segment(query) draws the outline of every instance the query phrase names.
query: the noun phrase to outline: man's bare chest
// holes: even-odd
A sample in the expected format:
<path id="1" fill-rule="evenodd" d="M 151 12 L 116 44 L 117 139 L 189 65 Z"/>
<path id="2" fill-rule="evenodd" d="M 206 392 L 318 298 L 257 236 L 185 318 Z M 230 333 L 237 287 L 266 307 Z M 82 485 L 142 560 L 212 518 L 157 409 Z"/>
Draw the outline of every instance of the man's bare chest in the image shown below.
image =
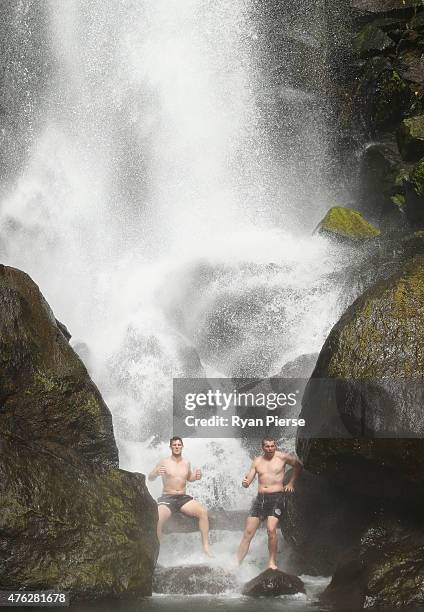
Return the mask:
<path id="1" fill-rule="evenodd" d="M 284 463 L 280 459 L 276 459 L 270 461 L 262 460 L 258 462 L 257 467 L 257 471 L 260 476 L 265 476 L 267 475 L 272 476 L 276 476 L 281 475 L 284 471 Z"/>
<path id="2" fill-rule="evenodd" d="M 170 476 L 176 478 L 187 478 L 188 474 L 188 465 L 186 462 L 179 464 L 172 462 L 168 462 L 165 464 L 167 476 Z"/>

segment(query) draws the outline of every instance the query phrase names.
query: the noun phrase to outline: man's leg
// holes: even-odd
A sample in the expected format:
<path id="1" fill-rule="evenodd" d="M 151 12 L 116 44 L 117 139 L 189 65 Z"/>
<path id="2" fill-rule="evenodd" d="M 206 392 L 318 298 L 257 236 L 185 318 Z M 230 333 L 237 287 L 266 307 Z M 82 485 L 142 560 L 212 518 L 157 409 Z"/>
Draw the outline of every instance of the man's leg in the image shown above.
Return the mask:
<path id="1" fill-rule="evenodd" d="M 278 538 L 277 530 L 279 519 L 273 516 L 268 516 L 267 519 L 268 546 L 269 554 L 269 558 L 268 567 L 272 569 L 277 569 L 277 560 Z"/>
<path id="2" fill-rule="evenodd" d="M 163 504 L 159 504 L 158 507 L 158 515 L 157 532 L 157 536 L 160 542 L 162 534 L 162 529 L 165 522 L 169 519 L 171 515 L 171 511 L 168 506 L 167 506 Z"/>
<path id="3" fill-rule="evenodd" d="M 246 520 L 245 529 L 238 550 L 237 557 L 239 564 L 241 564 L 247 553 L 249 549 L 251 541 L 260 523 L 260 519 L 257 517 L 248 516 Z"/>
<path id="4" fill-rule="evenodd" d="M 209 525 L 207 509 L 202 505 L 198 502 L 194 500 L 190 500 L 179 509 L 184 514 L 188 516 L 197 518 L 199 522 L 199 530 L 201 534 L 202 542 L 202 546 L 205 553 L 210 557 L 208 534 L 209 536 Z"/>

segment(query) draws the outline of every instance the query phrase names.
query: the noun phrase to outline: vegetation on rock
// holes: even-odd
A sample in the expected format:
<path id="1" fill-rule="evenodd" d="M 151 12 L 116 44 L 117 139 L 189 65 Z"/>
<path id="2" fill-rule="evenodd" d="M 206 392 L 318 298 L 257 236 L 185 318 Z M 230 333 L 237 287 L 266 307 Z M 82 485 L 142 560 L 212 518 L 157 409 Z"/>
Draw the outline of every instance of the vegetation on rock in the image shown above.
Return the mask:
<path id="1" fill-rule="evenodd" d="M 58 323 L 35 283 L 24 272 L 4 266 L 0 266 L 0 429 L 0 586 L 5 589 L 52 589 L 69 591 L 73 599 L 80 599 L 150 594 L 153 569 L 158 549 L 156 536 L 157 508 L 146 487 L 142 475 L 117 470 L 118 456 L 110 413 L 82 363 L 69 344 L 62 325 Z"/>
<path id="2" fill-rule="evenodd" d="M 378 236 L 381 232 L 367 221 L 363 217 L 359 212 L 346 207 L 332 207 L 327 213 L 318 226 L 318 232 L 327 235 L 332 236 L 338 239 L 352 241 L 361 241 Z"/>
<path id="3" fill-rule="evenodd" d="M 419 115 L 403 120 L 398 133 L 398 140 L 399 148 L 403 158 L 408 161 L 415 161 L 419 158 L 424 156 L 424 115 Z"/>

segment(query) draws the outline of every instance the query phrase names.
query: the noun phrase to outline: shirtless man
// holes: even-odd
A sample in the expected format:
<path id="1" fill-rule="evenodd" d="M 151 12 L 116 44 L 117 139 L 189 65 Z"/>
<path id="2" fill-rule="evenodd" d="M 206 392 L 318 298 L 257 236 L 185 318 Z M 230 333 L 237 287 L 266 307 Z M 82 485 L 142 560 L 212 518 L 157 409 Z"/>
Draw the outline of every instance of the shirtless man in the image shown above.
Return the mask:
<path id="1" fill-rule="evenodd" d="M 294 456 L 277 450 L 275 440 L 271 438 L 263 438 L 262 443 L 263 455 L 254 459 L 249 471 L 242 481 L 242 486 L 247 489 L 258 474 L 258 494 L 253 503 L 246 521 L 245 530 L 238 551 L 237 558 L 240 565 L 249 550 L 250 543 L 261 521 L 267 519 L 269 561 L 267 566 L 272 569 L 277 569 L 277 548 L 278 544 L 277 527 L 282 513 L 283 499 L 283 493 L 292 493 L 297 479 L 302 468 L 302 463 Z M 283 485 L 286 463 L 293 467 L 291 477 L 287 485 Z"/>
<path id="2" fill-rule="evenodd" d="M 175 436 L 170 439 L 171 456 L 160 460 L 156 466 L 148 475 L 148 481 L 155 480 L 158 476 L 162 476 L 163 488 L 162 494 L 158 499 L 158 518 L 157 531 L 158 539 L 161 539 L 163 526 L 173 512 L 181 512 L 188 516 L 198 518 L 204 554 L 210 556 L 208 537 L 209 530 L 208 515 L 206 508 L 186 493 L 186 483 L 200 480 L 202 476 L 200 468 L 192 472 L 190 462 L 182 458 L 183 442 L 180 437 Z"/>

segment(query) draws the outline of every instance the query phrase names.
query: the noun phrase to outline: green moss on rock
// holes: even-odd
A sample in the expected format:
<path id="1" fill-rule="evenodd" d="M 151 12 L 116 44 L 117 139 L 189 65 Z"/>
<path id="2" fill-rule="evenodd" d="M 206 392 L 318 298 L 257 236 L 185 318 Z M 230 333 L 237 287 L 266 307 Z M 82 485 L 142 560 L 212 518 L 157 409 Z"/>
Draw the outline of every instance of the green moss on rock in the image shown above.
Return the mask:
<path id="1" fill-rule="evenodd" d="M 68 343 L 66 337 L 35 283 L 24 272 L 0 265 L 0 588 L 53 589 L 69 591 L 74 599 L 151 595 L 152 575 L 158 549 L 156 534 L 157 506 L 148 492 L 142 475 L 118 470 L 118 454 L 113 432 L 111 414 L 83 364 Z"/>
<path id="2" fill-rule="evenodd" d="M 69 591 L 73 600 L 109 597 L 124 597 L 151 594 L 152 575 L 158 549 L 156 534 L 157 506 L 146 489 L 143 475 L 129 473 L 106 465 L 98 466 L 76 461 L 71 464 L 34 445 L 27 444 L 12 437 L 3 437 L 0 465 L 0 588 L 53 589 Z"/>
<path id="3" fill-rule="evenodd" d="M 318 232 L 341 240 L 354 241 L 361 241 L 372 238 L 380 235 L 380 231 L 367 221 L 363 217 L 360 213 L 352 209 L 345 207 L 332 207 L 327 213 L 322 221 L 318 224 Z"/>
<path id="4" fill-rule="evenodd" d="M 309 388 L 304 396 L 301 417 L 305 419 L 307 425 L 298 440 L 298 451 L 310 471 L 349 481 L 352 490 L 359 486 L 364 494 L 381 502 L 390 497 L 391 483 L 394 478 L 405 504 L 417 494 L 424 495 L 424 423 L 421 394 L 424 364 L 424 256 L 417 256 L 410 260 L 393 276 L 374 285 L 352 304 L 331 331 L 319 356 Z M 312 384 L 314 379 L 333 380 L 338 391 L 331 402 L 327 389 L 321 390 Z"/>
<path id="5" fill-rule="evenodd" d="M 398 131 L 398 143 L 399 149 L 403 158 L 408 161 L 417 161 L 419 158 L 424 156 L 424 115 L 419 115 L 403 120 Z"/>
<path id="6" fill-rule="evenodd" d="M 423 550 L 424 538 L 421 530 L 416 527 L 401 526 L 398 522 L 385 522 L 373 524 L 362 536 L 358 545 L 352 548 L 340 558 L 336 571 L 330 584 L 320 597 L 321 601 L 333 605 L 339 609 L 413 609 L 420 609 L 424 602 L 424 588 L 422 577 L 424 570 L 424 559 Z"/>

